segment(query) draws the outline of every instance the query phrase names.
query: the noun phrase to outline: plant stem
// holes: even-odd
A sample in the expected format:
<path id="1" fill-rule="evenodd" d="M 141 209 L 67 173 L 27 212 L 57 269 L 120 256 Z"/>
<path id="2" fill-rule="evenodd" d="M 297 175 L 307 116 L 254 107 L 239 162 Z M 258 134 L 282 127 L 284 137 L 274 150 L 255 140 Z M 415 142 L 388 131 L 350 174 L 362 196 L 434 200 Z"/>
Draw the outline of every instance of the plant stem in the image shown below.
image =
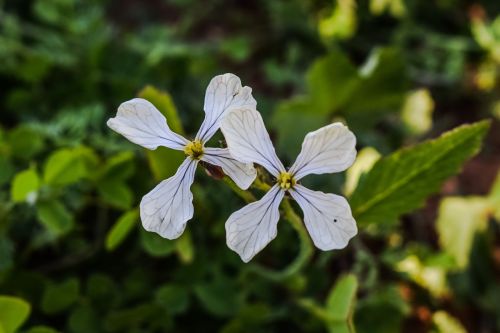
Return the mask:
<path id="1" fill-rule="evenodd" d="M 250 192 L 245 190 L 240 189 L 234 182 L 232 179 L 227 176 L 223 176 L 223 181 L 227 184 L 228 184 L 232 191 L 236 193 L 239 196 L 246 202 L 248 203 L 256 201 L 256 199 L 254 195 Z"/>

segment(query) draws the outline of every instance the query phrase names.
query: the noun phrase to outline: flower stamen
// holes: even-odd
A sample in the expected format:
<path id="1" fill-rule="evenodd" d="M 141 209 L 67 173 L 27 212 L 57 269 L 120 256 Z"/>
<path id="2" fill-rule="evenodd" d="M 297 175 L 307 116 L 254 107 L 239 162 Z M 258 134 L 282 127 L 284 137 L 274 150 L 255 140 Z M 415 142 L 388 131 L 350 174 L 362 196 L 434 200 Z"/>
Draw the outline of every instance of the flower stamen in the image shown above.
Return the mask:
<path id="1" fill-rule="evenodd" d="M 278 175 L 277 179 L 277 183 L 283 190 L 287 190 L 293 187 L 296 183 L 296 181 L 292 175 L 293 174 L 291 174 L 287 172 L 282 172 Z"/>
<path id="2" fill-rule="evenodd" d="M 200 159 L 203 154 L 203 145 L 200 140 L 195 140 L 190 142 L 185 146 L 184 151 L 185 154 L 195 160 L 196 160 Z"/>

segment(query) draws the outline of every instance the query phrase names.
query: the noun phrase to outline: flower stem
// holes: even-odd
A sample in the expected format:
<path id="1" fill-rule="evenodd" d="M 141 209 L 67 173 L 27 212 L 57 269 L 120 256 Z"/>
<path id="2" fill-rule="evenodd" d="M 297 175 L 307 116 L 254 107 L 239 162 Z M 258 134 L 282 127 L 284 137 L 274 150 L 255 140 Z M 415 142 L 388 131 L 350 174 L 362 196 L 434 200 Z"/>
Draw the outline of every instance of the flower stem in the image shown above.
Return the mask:
<path id="1" fill-rule="evenodd" d="M 248 203 L 256 201 L 256 199 L 254 195 L 250 192 L 245 190 L 243 190 L 236 185 L 232 179 L 227 176 L 223 176 L 223 181 L 227 184 L 228 184 L 232 191 L 234 192 L 239 196 L 246 202 Z"/>

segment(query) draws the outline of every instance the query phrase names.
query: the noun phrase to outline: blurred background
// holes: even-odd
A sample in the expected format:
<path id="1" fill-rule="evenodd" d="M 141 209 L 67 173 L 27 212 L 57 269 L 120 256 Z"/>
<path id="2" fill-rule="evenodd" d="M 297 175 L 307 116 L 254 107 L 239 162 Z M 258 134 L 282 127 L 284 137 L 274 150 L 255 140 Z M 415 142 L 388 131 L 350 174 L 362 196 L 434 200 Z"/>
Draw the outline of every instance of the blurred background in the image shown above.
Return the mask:
<path id="1" fill-rule="evenodd" d="M 460 0 L 258 0 L 254 1 L 192 0 L 0 0 L 0 296 L 0 332 L 287 332 L 500 332 L 500 180 L 497 176 L 500 164 L 500 4 L 499 0 L 470 1 Z M 344 121 L 357 136 L 359 155 L 355 168 L 343 174 L 310 177 L 304 181 L 314 189 L 351 196 L 362 171 L 368 171 L 378 158 L 437 136 L 462 124 L 490 118 L 492 124 L 479 152 L 411 209 L 381 224 L 369 221 L 359 225 L 360 233 L 344 250 L 325 253 L 313 248 L 282 218 L 277 238 L 246 266 L 225 244 L 224 222 L 230 214 L 245 204 L 225 182 L 211 178 L 200 167 L 193 186 L 195 214 L 181 239 L 171 242 L 141 229 L 137 208 L 141 197 L 162 180 L 175 173 L 183 154 L 160 148 L 153 153 L 131 143 L 104 126 L 120 103 L 139 95 L 152 101 L 166 116 L 172 129 L 193 137 L 202 122 L 204 91 L 213 76 L 227 72 L 236 73 L 252 90 L 281 158 L 290 165 L 298 152 L 305 134 L 333 121 Z M 212 146 L 221 146 L 221 133 L 213 139 Z M 410 183 L 405 189 L 410 194 L 415 190 Z M 263 192 L 251 191 L 259 199 Z M 430 172 L 440 174 L 441 166 Z"/>

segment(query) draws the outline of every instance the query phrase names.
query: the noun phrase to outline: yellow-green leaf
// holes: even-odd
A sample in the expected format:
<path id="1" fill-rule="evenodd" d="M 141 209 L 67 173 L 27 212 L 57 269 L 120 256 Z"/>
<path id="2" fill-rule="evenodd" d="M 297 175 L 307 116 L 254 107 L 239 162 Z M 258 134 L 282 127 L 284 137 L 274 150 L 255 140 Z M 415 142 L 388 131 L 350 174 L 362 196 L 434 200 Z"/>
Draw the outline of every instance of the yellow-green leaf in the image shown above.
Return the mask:
<path id="1" fill-rule="evenodd" d="M 40 180 L 36 170 L 32 169 L 28 169 L 20 172 L 15 175 L 12 185 L 11 190 L 11 197 L 12 201 L 17 202 L 27 201 L 33 204 L 36 199 L 37 192 L 40 186 Z"/>
<path id="2" fill-rule="evenodd" d="M 129 211 L 120 216 L 118 220 L 113 226 L 107 235 L 105 245 L 107 250 L 111 251 L 118 247 L 125 239 L 139 219 L 139 214 L 137 209 Z"/>
<path id="3" fill-rule="evenodd" d="M 2 295 L 0 298 L 0 332 L 5 333 L 13 333 L 17 331 L 19 327 L 23 324 L 28 317 L 31 310 L 30 304 L 20 298 L 9 296 Z"/>

